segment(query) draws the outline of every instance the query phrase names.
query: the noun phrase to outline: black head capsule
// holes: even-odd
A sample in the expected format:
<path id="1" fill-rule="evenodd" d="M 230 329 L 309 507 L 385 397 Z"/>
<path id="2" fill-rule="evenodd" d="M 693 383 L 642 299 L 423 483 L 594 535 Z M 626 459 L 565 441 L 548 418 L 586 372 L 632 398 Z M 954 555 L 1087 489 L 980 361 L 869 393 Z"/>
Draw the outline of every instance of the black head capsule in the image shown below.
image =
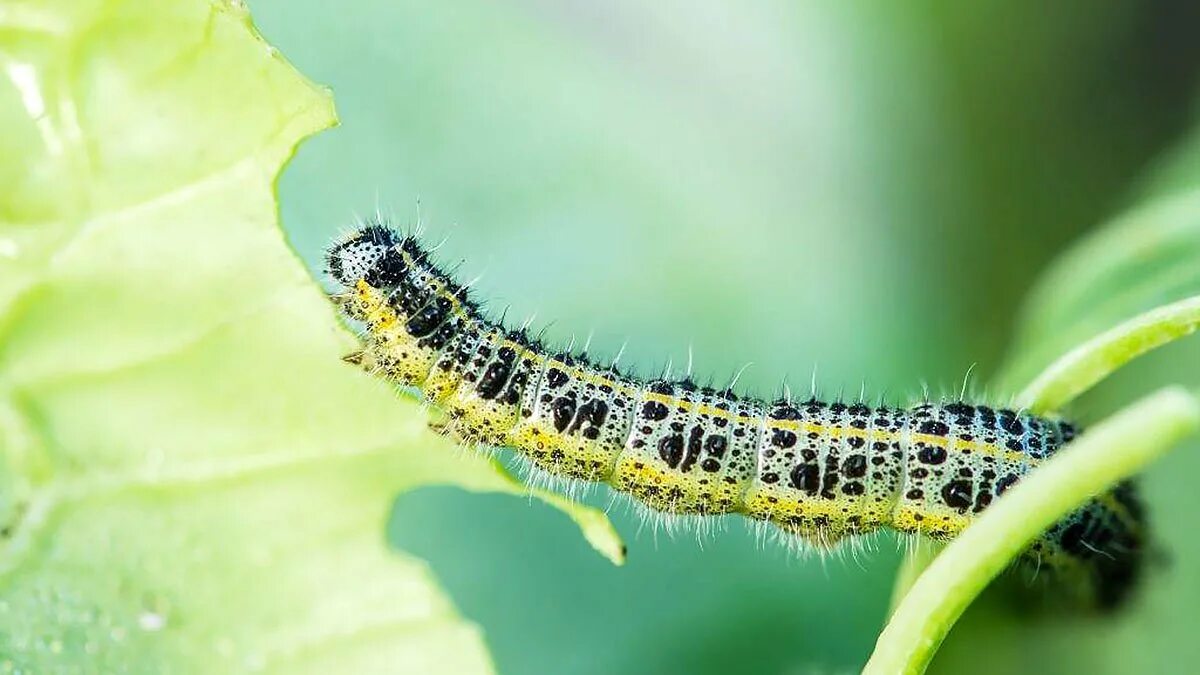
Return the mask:
<path id="1" fill-rule="evenodd" d="M 359 280 L 373 277 L 376 285 L 384 286 L 397 284 L 403 272 L 403 259 L 394 248 L 399 238 L 396 233 L 382 224 L 371 224 L 332 246 L 326 253 L 326 270 L 341 285 L 350 286 Z"/>

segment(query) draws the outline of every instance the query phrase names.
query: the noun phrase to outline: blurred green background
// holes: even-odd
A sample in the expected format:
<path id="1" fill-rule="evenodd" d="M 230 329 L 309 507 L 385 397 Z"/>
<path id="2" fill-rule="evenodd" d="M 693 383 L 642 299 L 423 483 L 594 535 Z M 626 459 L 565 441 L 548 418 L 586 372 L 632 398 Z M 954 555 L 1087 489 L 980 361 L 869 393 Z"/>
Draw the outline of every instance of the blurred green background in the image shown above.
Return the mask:
<path id="1" fill-rule="evenodd" d="M 694 351 L 697 372 L 721 382 L 752 361 L 741 381 L 749 391 L 774 396 L 786 374 L 796 390 L 806 390 L 815 365 L 823 395 L 869 393 L 902 403 L 922 389 L 957 392 L 970 366 L 979 392 L 1003 361 L 1022 297 L 1057 252 L 1122 207 L 1152 159 L 1189 128 L 1199 54 L 1200 9 L 1187 2 L 804 2 L 464 1 L 444 2 L 248 0 L 260 29 L 301 71 L 334 91 L 343 126 L 306 143 L 281 179 L 282 218 L 294 243 L 316 270 L 326 241 L 378 207 L 407 224 L 420 212 L 447 259 L 464 259 L 462 279 L 483 273 L 479 293 L 518 320 L 535 312 L 554 341 L 595 332 L 593 351 L 609 356 L 628 338 L 625 362 L 648 375 Z M 621 503 L 612 512 L 630 547 L 628 566 L 615 569 L 591 551 L 561 514 L 511 498 L 429 489 L 398 502 L 389 535 L 395 544 L 426 558 L 465 614 L 481 624 L 502 673 L 851 673 L 864 662 L 884 618 L 899 545 L 884 535 L 858 554 L 800 561 L 756 539 L 742 521 L 731 518 L 714 538 L 655 536 Z M 1002 672 L 1018 664 L 1053 671 L 1138 670 L 1147 650 L 1196 650 L 1161 630 L 1161 644 L 1148 644 L 1130 621 L 1178 621 L 1168 614 L 1110 621 L 1087 636 L 1031 641 L 1038 627 L 996 619 L 1005 608 L 992 601 L 970 614 L 934 665 L 943 672 Z M 1199 361 L 1193 344 L 1163 351 L 1076 407 L 1089 420 Z M 1195 511 L 1187 483 L 1170 478 L 1200 470 L 1194 447 L 1174 453 L 1149 479 L 1163 510 Z M 1185 563 L 1169 570 L 1170 592 L 1200 594 L 1199 572 Z M 1106 643 L 1132 633 L 1131 648 L 1080 650 L 1083 639 Z M 600 489 L 589 500 L 603 506 L 610 497 Z"/>

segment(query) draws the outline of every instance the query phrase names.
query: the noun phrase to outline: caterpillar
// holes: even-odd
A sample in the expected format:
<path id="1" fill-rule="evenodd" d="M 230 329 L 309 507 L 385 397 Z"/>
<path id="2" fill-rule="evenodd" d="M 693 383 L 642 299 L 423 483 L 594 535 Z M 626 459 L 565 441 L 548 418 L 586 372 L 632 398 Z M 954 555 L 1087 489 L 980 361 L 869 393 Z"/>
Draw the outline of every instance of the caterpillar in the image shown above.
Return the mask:
<path id="1" fill-rule="evenodd" d="M 902 408 L 822 400 L 760 400 L 696 384 L 688 378 L 644 380 L 593 361 L 584 354 L 548 350 L 537 338 L 488 318 L 466 288 L 437 266 L 417 236 L 402 236 L 381 220 L 372 220 L 330 246 L 325 255 L 328 273 L 340 288 L 331 296 L 347 318 L 366 325 L 362 349 L 346 359 L 393 382 L 419 390 L 424 399 L 444 413 L 435 427 L 465 445 L 508 447 L 542 472 L 560 478 L 607 484 L 659 513 L 699 517 L 735 513 L 773 525 L 780 533 L 822 548 L 884 527 L 947 541 L 1078 433 L 1075 426 L 1063 420 L 954 400 Z M 1036 539 L 1023 555 L 1024 562 L 1081 580 L 1091 600 L 1112 607 L 1128 594 L 1143 566 L 1144 513 L 1133 484 L 1125 482 L 1074 511 Z"/>

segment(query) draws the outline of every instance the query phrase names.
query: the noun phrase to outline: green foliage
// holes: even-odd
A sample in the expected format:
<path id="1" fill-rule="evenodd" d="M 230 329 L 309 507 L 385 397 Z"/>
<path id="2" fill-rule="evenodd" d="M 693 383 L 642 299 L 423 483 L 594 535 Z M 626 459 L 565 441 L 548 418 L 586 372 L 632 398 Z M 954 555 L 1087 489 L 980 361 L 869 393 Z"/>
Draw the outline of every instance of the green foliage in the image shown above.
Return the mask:
<path id="1" fill-rule="evenodd" d="M 1040 533 L 1088 499 L 1133 474 L 1200 427 L 1200 403 L 1182 388 L 1168 388 L 1135 404 L 1098 425 L 1046 463 L 936 556 L 908 591 L 880 637 L 877 648 L 864 672 L 874 675 L 924 672 L 950 628 L 971 602 Z"/>
<path id="2" fill-rule="evenodd" d="M 7 3 L 0 12 L 0 57 L 9 80 L 0 90 L 0 257 L 0 672 L 379 672 L 488 672 L 491 666 L 476 629 L 458 616 L 420 561 L 387 549 L 383 530 L 396 492 L 434 483 L 507 493 L 524 491 L 487 461 L 465 457 L 425 429 L 423 410 L 338 359 L 355 344 L 276 227 L 275 177 L 299 139 L 334 122 L 330 97 L 307 82 L 258 37 L 239 3 L 112 1 L 69 3 Z M 579 521 L 591 541 L 618 562 L 622 549 L 601 513 L 545 495 Z"/>
<path id="3" fill-rule="evenodd" d="M 1041 277 L 1025 304 L 1009 364 L 1000 377 L 1000 385 L 1013 392 L 1026 384 L 1023 403 L 1056 410 L 1111 371 L 1111 367 L 1195 329 L 1200 286 L 1200 124 L 1147 174 L 1133 205 L 1071 247 Z M 1059 381 L 1072 380 L 1081 386 L 1054 392 L 1055 371 Z M 1085 343 L 1074 356 L 1067 353 Z"/>
<path id="4" fill-rule="evenodd" d="M 1016 396 L 1016 405 L 1042 412 L 1056 412 L 1136 357 L 1195 332 L 1200 320 L 1200 202 L 1196 198 L 1200 183 L 1194 174 L 1196 143 L 1186 143 L 1175 153 L 1141 197 L 1141 203 L 1073 248 L 1043 277 L 1026 310 L 1019 344 L 1000 388 L 1012 390 L 1036 366 L 1045 368 Z M 1059 517 L 1117 481 L 1139 472 L 1145 464 L 1196 430 L 1199 410 L 1194 396 L 1177 387 L 1144 400 L 1095 427 L 1042 470 L 938 556 L 912 555 L 899 581 L 898 592 L 904 594 L 867 668 L 872 672 L 923 672 L 954 622 L 972 601 L 1030 539 Z M 912 576 L 928 563 L 924 573 L 913 583 Z"/>
<path id="5" fill-rule="evenodd" d="M 1070 249 L 1040 280 L 1025 308 L 1014 355 L 1000 378 L 1002 390 L 1014 391 L 1024 381 L 1017 403 L 1041 411 L 1058 411 L 1133 359 L 1194 332 L 1200 323 L 1200 245 L 1200 147 L 1193 138 L 1180 144 L 1150 176 L 1140 191 L 1138 203 Z M 984 618 L 971 622 L 943 665 L 951 673 L 970 659 L 970 645 L 1024 623 L 1028 651 L 989 661 L 982 672 L 1001 672 L 1020 661 L 1093 672 L 1165 671 L 1174 669 L 1189 649 L 1184 626 L 1195 610 L 1190 593 L 1170 588 L 1159 558 L 1144 599 L 1136 600 L 1123 613 L 1104 622 L 1083 622 L 1052 627 L 1038 620 L 1024 622 L 1004 612 L 979 612 Z M 1076 448 L 1050 464 L 1037 479 L 1044 492 L 1042 506 L 1059 501 L 1049 514 L 1066 511 L 1106 485 L 1137 472 L 1141 465 L 1192 431 L 1196 423 L 1195 396 L 1177 388 L 1169 395 L 1147 399 L 1097 426 L 1076 445 L 1096 445 L 1091 457 Z M 964 607 L 959 589 L 942 586 L 939 598 L 912 598 L 907 615 L 896 614 L 881 640 L 876 663 L 905 663 L 915 672 L 925 667 L 942 637 Z M 965 548 L 969 540 L 1002 533 L 1006 514 L 1011 528 L 1034 529 L 1047 521 L 1032 491 L 1026 491 L 1026 504 L 1010 503 L 990 514 L 945 552 L 959 555 L 958 560 L 935 560 L 922 579 L 992 577 L 985 545 L 974 558 Z M 1159 533 L 1180 557 L 1172 564 L 1185 566 L 1197 553 L 1188 506 L 1164 506 L 1152 480 L 1147 497 L 1160 505 L 1154 514 Z M 1168 379 L 1194 386 L 1198 373 L 1175 350 L 1146 381 Z M 1123 428 L 1126 435 L 1104 445 L 1104 434 Z M 907 633 L 910 652 L 901 657 L 901 632 Z M 965 595 L 974 596 L 983 586 L 973 586 Z M 1053 482 L 1055 469 L 1062 482 Z M 1122 659 L 1105 658 L 1120 652 Z M 926 593 L 940 590 L 931 584 Z"/>
<path id="6" fill-rule="evenodd" d="M 422 410 L 337 360 L 354 345 L 277 230 L 274 178 L 300 138 L 333 123 L 331 104 L 258 38 L 238 2 L 26 2 L 0 7 L 0 55 L 8 81 L 0 95 L 0 458 L 0 672 L 366 671 L 400 667 L 419 672 L 488 672 L 490 665 L 476 628 L 459 617 L 421 562 L 386 547 L 382 526 L 395 494 L 436 483 L 510 493 L 524 490 L 493 464 L 465 456 L 425 430 Z M 1147 181 L 1131 209 L 1064 256 L 1032 294 L 1000 392 L 1015 392 L 1032 380 L 1022 402 L 1056 410 L 1131 358 L 1193 330 L 1200 283 L 1200 208 L 1196 135 Z M 922 668 L 968 602 L 1038 527 L 1101 486 L 1139 467 L 1195 423 L 1191 397 L 1176 389 L 1109 420 L 1001 504 L 933 564 L 884 636 L 876 664 Z M 1032 659 L 1052 670 L 1064 663 L 1102 672 L 1118 649 L 1125 669 L 1168 670 L 1187 646 L 1196 589 L 1158 583 L 1149 601 L 1111 622 L 1048 623 L 1014 618 L 986 598 L 933 664 L 949 672 L 1003 670 Z M 734 201 L 697 202 L 690 212 L 669 211 L 661 195 L 686 188 L 706 196 L 746 193 L 756 203 L 788 206 L 796 176 L 768 165 L 762 171 L 790 177 L 778 190 L 743 163 L 721 173 L 685 125 L 675 144 L 698 155 L 664 164 L 653 126 L 642 121 L 635 153 L 608 167 L 608 181 L 637 198 L 640 218 L 705 222 L 709 234 L 685 245 L 731 250 L 742 236 L 724 225 L 746 214 Z M 550 126 L 531 118 L 527 104 L 487 107 L 487 120 L 533 127 L 542 146 L 513 137 L 485 150 L 472 146 L 482 216 L 502 215 L 521 171 L 491 166 L 509 145 L 577 190 L 595 190 L 594 170 L 561 171 L 562 158 L 610 152 L 608 136 L 586 137 L 569 123 L 576 98 L 608 100 L 573 76 L 599 68 L 585 55 L 577 63 L 543 58 L 527 37 L 536 29 L 487 21 L 474 38 L 503 35 L 545 81 L 580 87 L 550 105 Z M 840 202 L 856 206 L 846 221 L 873 222 L 898 217 L 887 201 L 868 198 L 910 171 L 911 154 L 944 130 L 883 150 L 892 108 L 841 84 L 844 106 L 873 121 L 847 125 L 846 139 L 868 125 L 876 134 L 833 153 L 868 147 L 867 156 L 829 173 L 853 176 Z M 445 125 L 464 122 L 396 85 L 371 106 L 428 107 L 414 162 L 438 161 Z M 624 551 L 603 514 L 539 491 L 536 496 L 567 511 L 596 549 L 618 564 Z M 1187 502 L 1160 505 L 1165 534 L 1186 566 L 1200 561 Z M 809 266 L 818 278 L 836 278 L 876 307 L 888 295 L 834 256 Z M 913 326 L 873 312 L 867 333 L 890 335 L 902 354 L 936 354 Z M 667 272 L 669 303 L 685 315 L 708 267 Z M 502 91 L 501 73 L 413 61 L 410 72 L 442 84 L 461 71 Z M 927 271 L 942 262 L 859 248 L 842 247 L 831 226 L 817 249 L 872 255 L 877 267 L 901 260 Z M 792 57 L 741 50 L 747 72 L 788 72 Z M 770 615 L 727 606 L 720 616 L 695 618 L 722 628 Z M 953 300 L 916 278 L 905 294 L 939 310 Z M 814 88 L 802 105 L 771 97 L 766 105 L 796 105 L 779 118 L 822 109 L 829 92 Z M 984 181 L 1006 201 L 1024 183 L 1040 181 L 1020 168 L 1003 181 Z M 673 122 L 680 112 L 646 97 L 630 107 Z M 447 182 L 462 183 L 463 168 L 447 155 L 432 170 Z M 429 7 L 421 16 L 476 31 L 452 11 Z M 684 620 L 677 623 L 697 664 L 705 657 Z M 676 321 L 655 303 L 631 320 Z M 783 626 L 789 651 L 810 633 L 802 626 Z M 1002 286 L 1009 289 L 1025 270 L 1004 264 Z M 1041 214 L 1060 214 L 1056 183 L 1041 180 L 1055 204 Z M 1193 383 L 1197 374 L 1167 367 L 1170 379 Z M 743 318 L 729 324 L 759 330 L 768 322 Z M 629 607 L 629 627 L 654 614 Z M 903 222 L 924 220 L 911 198 Z M 595 305 L 573 290 L 575 304 L 592 313 Z M 893 364 L 897 355 L 881 351 L 869 357 Z M 791 288 L 763 275 L 758 286 Z M 993 650 L 1004 636 L 1017 653 Z M 423 56 L 440 46 L 416 42 Z M 766 583 L 772 597 L 788 590 Z M 918 64 L 922 55 L 896 50 Z"/>
<path id="7" fill-rule="evenodd" d="M 1016 396 L 1015 406 L 1042 413 L 1057 411 L 1132 359 L 1194 332 L 1200 323 L 1200 295 L 1153 309 L 1118 325 L 1074 348 L 1056 361 Z"/>

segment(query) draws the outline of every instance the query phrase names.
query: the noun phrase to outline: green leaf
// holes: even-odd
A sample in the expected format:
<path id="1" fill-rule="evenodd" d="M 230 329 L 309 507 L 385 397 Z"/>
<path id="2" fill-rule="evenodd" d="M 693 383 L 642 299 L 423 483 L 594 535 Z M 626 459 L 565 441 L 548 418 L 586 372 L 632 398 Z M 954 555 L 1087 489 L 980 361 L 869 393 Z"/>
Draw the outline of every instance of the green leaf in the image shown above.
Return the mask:
<path id="1" fill-rule="evenodd" d="M 999 388 L 1015 392 L 1033 380 L 1035 375 L 1074 347 L 1144 313 L 1200 294 L 1200 182 L 1194 179 L 1192 190 L 1177 188 L 1161 192 L 1097 230 L 1059 259 L 1034 288 L 1024 312 L 1012 357 L 1000 379 Z"/>
<path id="2" fill-rule="evenodd" d="M 1071 248 L 1042 276 L 1025 306 L 1012 358 L 998 380 L 1001 390 L 1022 391 L 1017 403 L 1043 410 L 1057 410 L 1129 360 L 1194 331 L 1200 323 L 1200 177 L 1200 127 L 1196 128 L 1156 165 L 1136 194 L 1135 205 Z"/>
<path id="3" fill-rule="evenodd" d="M 384 526 L 394 494 L 423 485 L 452 484 L 474 490 L 525 491 L 485 459 L 464 457 L 427 429 L 421 407 L 338 360 L 355 344 L 276 227 L 275 178 L 300 139 L 334 122 L 329 96 L 303 79 L 258 36 L 239 2 L 45 2 L 34 0 L 0 7 L 0 126 L 0 394 L 0 672 L 328 672 L 333 671 L 488 672 L 491 665 L 476 628 L 459 617 L 421 562 L 386 549 Z M 597 548 L 619 563 L 622 549 L 606 519 L 595 511 L 542 495 L 578 521 Z"/>

